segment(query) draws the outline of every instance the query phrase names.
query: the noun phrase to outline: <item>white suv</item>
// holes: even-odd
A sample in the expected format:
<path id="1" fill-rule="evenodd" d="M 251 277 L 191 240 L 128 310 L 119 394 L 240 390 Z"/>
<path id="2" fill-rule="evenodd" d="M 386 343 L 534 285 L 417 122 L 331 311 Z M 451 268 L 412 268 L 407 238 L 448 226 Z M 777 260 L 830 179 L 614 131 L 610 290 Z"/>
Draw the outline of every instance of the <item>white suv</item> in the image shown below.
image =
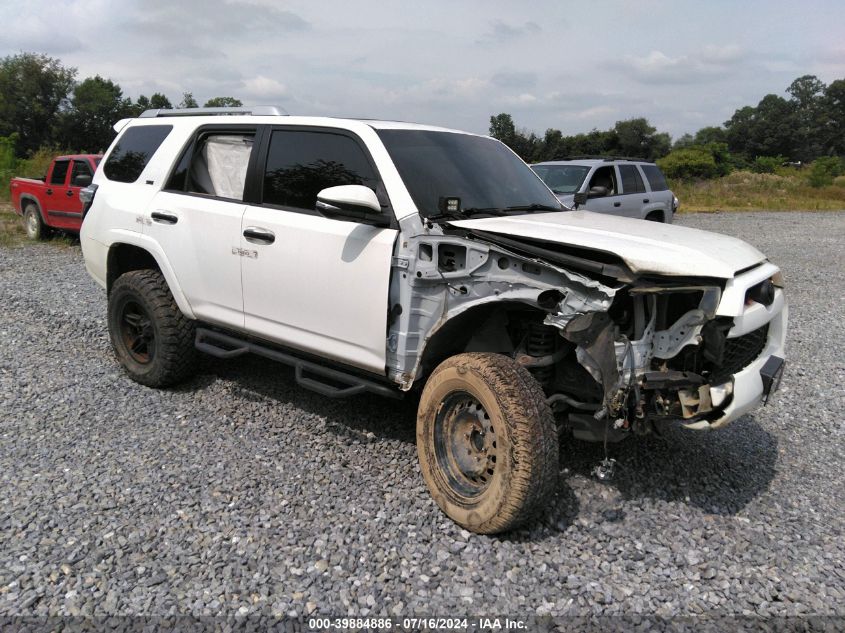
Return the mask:
<path id="1" fill-rule="evenodd" d="M 558 430 L 567 429 L 578 438 L 610 442 L 677 423 L 694 430 L 717 428 L 753 409 L 775 389 L 783 368 L 786 310 L 780 271 L 757 250 L 737 239 L 681 227 L 661 226 L 581 211 L 566 211 L 534 172 L 504 145 L 490 138 L 446 129 L 394 122 L 284 116 L 260 109 L 153 111 L 115 125 L 119 132 L 84 194 L 86 213 L 81 235 L 86 268 L 108 292 L 108 326 L 116 356 L 132 380 L 162 388 L 190 377 L 198 350 L 222 358 L 253 352 L 294 366 L 297 382 L 333 398 L 368 392 L 399 398 L 412 390 L 419 398 L 417 438 L 421 471 L 436 502 L 456 522 L 479 533 L 508 530 L 540 511 L 558 481 Z"/>

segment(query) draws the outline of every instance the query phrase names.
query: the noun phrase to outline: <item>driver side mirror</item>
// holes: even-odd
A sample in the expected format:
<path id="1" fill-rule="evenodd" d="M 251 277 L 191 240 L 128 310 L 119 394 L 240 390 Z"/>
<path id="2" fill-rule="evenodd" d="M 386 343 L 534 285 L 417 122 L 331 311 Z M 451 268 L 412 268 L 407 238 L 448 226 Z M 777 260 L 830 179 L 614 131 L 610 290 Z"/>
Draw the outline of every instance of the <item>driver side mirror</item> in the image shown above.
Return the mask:
<path id="1" fill-rule="evenodd" d="M 92 176 L 89 174 L 79 174 L 73 178 L 73 186 L 85 187 L 91 184 L 92 180 Z"/>
<path id="2" fill-rule="evenodd" d="M 318 194 L 315 209 L 326 218 L 374 224 L 389 224 L 389 220 L 382 211 L 381 205 L 375 193 L 367 187 L 362 185 L 341 185 L 323 189 Z"/>
<path id="3" fill-rule="evenodd" d="M 587 192 L 578 192 L 574 194 L 574 203 L 576 210 L 578 206 L 586 204 L 588 197 Z"/>
<path id="4" fill-rule="evenodd" d="M 588 198 L 604 197 L 608 195 L 608 191 L 607 187 L 601 186 L 594 186 L 589 189 Z"/>

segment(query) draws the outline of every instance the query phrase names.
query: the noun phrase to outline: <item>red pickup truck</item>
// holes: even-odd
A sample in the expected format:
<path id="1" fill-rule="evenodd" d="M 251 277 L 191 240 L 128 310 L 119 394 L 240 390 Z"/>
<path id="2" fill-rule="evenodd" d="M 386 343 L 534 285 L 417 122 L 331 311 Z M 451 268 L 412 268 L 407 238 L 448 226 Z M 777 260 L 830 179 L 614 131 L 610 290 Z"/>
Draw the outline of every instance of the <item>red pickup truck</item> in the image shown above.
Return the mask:
<path id="1" fill-rule="evenodd" d="M 79 232 L 82 222 L 82 203 L 79 196 L 80 189 L 91 183 L 93 176 L 102 155 L 68 155 L 56 157 L 52 162 L 44 179 L 14 178 L 10 181 L 11 199 L 15 211 L 24 217 L 25 230 L 29 238 L 35 240 L 43 238 L 48 228 Z"/>

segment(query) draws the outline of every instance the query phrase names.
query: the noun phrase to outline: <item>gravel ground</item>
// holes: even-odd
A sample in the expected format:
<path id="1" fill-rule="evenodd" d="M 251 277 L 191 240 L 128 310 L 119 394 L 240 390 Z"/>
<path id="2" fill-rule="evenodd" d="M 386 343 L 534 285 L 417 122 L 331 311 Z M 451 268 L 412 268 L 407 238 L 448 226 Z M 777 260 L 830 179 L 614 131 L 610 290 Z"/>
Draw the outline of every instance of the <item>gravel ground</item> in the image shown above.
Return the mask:
<path id="1" fill-rule="evenodd" d="M 127 380 L 115 362 L 107 339 L 104 294 L 85 274 L 78 245 L 54 242 L 0 250 L 0 412 L 0 614 L 348 614 L 362 615 L 553 614 L 845 614 L 845 576 L 843 464 L 845 384 L 840 316 L 845 312 L 845 213 L 745 213 L 683 216 L 679 223 L 737 235 L 758 246 L 784 269 L 791 306 L 788 370 L 776 402 L 716 433 L 677 432 L 611 447 L 622 468 L 616 481 L 601 484 L 589 475 L 602 454 L 600 446 L 571 441 L 561 448 L 565 478 L 543 521 L 510 535 L 492 538 L 463 532 L 440 513 L 424 487 L 416 461 L 413 406 L 366 397 L 336 402 L 295 387 L 290 370 L 258 359 L 207 362 L 197 379 L 178 389 L 156 392 Z"/>

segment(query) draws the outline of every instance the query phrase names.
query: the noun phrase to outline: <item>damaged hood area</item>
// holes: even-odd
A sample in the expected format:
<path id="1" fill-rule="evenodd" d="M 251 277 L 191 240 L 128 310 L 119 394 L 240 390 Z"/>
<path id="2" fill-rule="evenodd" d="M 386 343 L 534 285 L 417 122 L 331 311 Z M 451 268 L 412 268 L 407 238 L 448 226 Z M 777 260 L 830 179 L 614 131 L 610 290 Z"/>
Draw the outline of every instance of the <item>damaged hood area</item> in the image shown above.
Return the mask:
<path id="1" fill-rule="evenodd" d="M 570 211 L 449 221 L 450 226 L 507 237 L 513 240 L 525 239 L 549 249 L 566 246 L 615 255 L 622 259 L 634 275 L 655 274 L 668 276 L 732 278 L 737 272 L 765 261 L 765 255 L 740 239 L 715 233 L 684 227 L 585 211 Z"/>

